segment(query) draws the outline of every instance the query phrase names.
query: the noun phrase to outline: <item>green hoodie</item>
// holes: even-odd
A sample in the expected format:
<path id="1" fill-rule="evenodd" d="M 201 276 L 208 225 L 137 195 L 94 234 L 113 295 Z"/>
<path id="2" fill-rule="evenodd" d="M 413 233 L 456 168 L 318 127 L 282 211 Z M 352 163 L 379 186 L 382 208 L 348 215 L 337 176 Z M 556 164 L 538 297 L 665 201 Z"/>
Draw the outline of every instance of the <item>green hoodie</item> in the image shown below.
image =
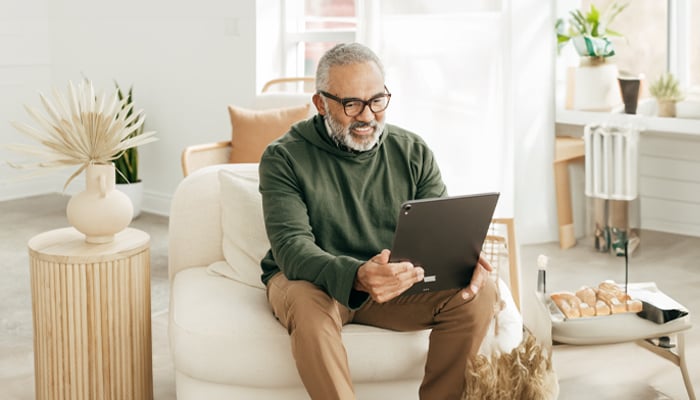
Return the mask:
<path id="1" fill-rule="evenodd" d="M 328 136 L 322 116 L 317 115 L 293 126 L 289 132 L 268 146 L 263 155 L 259 166 L 260 182 L 265 223 L 271 249 L 260 263 L 263 270 L 262 279 L 265 284 L 277 271 L 283 271 L 288 279 L 309 281 L 322 288 L 343 305 L 352 309 L 359 308 L 369 297 L 367 293 L 354 290 L 353 286 L 358 267 L 384 249 L 390 249 L 400 206 L 405 200 L 446 196 L 446 189 L 431 151 L 419 136 L 387 123 L 377 145 L 367 152 L 355 152 L 341 148 Z"/>

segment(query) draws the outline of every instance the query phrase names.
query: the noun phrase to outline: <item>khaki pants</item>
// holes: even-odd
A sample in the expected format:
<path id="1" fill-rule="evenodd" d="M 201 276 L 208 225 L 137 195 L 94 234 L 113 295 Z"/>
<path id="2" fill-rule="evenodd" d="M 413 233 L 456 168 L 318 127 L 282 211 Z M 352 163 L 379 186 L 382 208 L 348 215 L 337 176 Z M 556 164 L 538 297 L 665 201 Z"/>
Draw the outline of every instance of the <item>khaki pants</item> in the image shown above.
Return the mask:
<path id="1" fill-rule="evenodd" d="M 497 300 L 495 284 L 489 279 L 477 295 L 467 301 L 463 300 L 459 290 L 442 291 L 401 296 L 387 303 L 379 304 L 371 300 L 354 312 L 341 305 L 320 288 L 307 281 L 290 281 L 280 272 L 268 282 L 267 295 L 275 315 L 290 334 L 292 350 L 301 379 L 311 398 L 316 400 L 355 399 L 347 359 L 347 355 L 341 339 L 342 325 L 352 322 L 400 331 L 432 329 L 424 378 L 419 391 L 420 398 L 426 400 L 461 399 L 465 380 L 465 370 L 468 358 L 476 355 L 493 316 L 494 305 Z"/>

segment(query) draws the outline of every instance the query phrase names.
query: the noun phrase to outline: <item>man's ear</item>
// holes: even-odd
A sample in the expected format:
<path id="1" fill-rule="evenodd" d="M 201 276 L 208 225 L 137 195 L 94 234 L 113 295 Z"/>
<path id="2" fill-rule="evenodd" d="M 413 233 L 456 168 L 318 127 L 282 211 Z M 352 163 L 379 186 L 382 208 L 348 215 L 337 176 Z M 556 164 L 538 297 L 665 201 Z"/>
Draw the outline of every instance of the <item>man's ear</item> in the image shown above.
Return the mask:
<path id="1" fill-rule="evenodd" d="M 312 100 L 317 110 L 320 115 L 325 116 L 327 111 L 326 111 L 323 99 L 321 99 L 321 95 L 317 93 L 316 93 L 312 96 Z"/>

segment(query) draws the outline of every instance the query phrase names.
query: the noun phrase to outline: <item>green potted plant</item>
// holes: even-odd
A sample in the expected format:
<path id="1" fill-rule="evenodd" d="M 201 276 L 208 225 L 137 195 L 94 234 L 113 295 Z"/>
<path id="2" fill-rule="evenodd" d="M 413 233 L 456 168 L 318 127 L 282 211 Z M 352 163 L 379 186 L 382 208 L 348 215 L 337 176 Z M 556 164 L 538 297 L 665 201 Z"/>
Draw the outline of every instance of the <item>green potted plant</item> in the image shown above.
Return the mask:
<path id="1" fill-rule="evenodd" d="M 143 186 L 139 174 L 138 146 L 133 146 L 115 155 L 117 157 L 114 159 L 115 169 L 116 188 L 128 195 L 134 205 L 134 219 L 140 215 L 143 193 Z M 133 95 L 133 86 L 129 88 L 128 93 L 124 94 L 116 80 L 115 85 L 117 91 L 117 95 L 122 105 L 122 110 L 126 110 L 128 119 L 134 110 Z M 133 138 L 143 134 L 144 127 L 143 123 L 130 134 L 129 138 Z"/>
<path id="2" fill-rule="evenodd" d="M 609 27 L 612 23 L 628 5 L 616 0 L 602 11 L 592 4 L 587 12 L 576 9 L 569 12 L 570 19 L 558 19 L 556 25 L 556 32 L 559 52 L 571 41 L 580 58 L 577 66 L 570 66 L 567 72 L 567 108 L 589 111 L 610 111 L 622 102 L 618 85 L 618 69 L 614 62 L 608 62 L 609 58 L 615 55 L 613 44 L 609 38 L 613 36 L 623 36 Z"/>
<path id="3" fill-rule="evenodd" d="M 680 84 L 673 74 L 666 72 L 660 76 L 653 82 L 649 88 L 650 94 L 656 99 L 658 107 L 657 115 L 660 117 L 676 117 L 676 103 L 684 98 L 683 94 L 680 88 Z"/>
<path id="4" fill-rule="evenodd" d="M 623 37 L 620 33 L 610 29 L 610 25 L 614 20 L 629 4 L 615 1 L 601 11 L 592 3 L 589 10 L 585 13 L 578 9 L 570 11 L 569 27 L 566 30 L 565 21 L 561 18 L 557 20 L 556 24 L 558 48 L 560 49 L 569 42 L 573 44 L 579 56 L 589 58 L 592 63 L 605 62 L 606 58 L 615 55 L 614 46 L 608 37 L 613 36 Z"/>

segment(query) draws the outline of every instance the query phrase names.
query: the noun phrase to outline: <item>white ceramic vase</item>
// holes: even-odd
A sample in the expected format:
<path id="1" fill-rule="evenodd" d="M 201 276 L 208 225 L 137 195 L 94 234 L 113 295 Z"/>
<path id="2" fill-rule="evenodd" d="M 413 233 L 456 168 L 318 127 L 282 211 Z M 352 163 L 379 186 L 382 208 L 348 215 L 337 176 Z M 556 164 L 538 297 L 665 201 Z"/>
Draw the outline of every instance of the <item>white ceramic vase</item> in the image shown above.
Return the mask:
<path id="1" fill-rule="evenodd" d="M 114 239 L 114 235 L 127 227 L 131 221 L 133 213 L 133 206 L 127 195 L 115 189 L 115 168 L 113 163 L 108 164 L 90 164 L 86 170 L 86 189 L 71 198 L 67 206 L 67 217 L 70 224 L 86 236 L 86 243 L 108 243 Z"/>

